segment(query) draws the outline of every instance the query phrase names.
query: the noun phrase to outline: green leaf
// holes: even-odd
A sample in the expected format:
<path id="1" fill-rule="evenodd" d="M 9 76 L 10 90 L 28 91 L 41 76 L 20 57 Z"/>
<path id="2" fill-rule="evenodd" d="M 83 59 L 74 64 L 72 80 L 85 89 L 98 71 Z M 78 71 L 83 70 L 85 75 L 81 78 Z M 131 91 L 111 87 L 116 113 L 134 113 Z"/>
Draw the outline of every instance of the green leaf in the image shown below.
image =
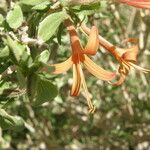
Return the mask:
<path id="1" fill-rule="evenodd" d="M 59 12 L 51 14 L 48 16 L 40 23 L 38 31 L 38 37 L 44 41 L 46 41 L 50 39 L 56 32 L 56 31 L 59 26 L 68 16 L 66 13 L 67 12 L 61 11 L 63 12 Z"/>
<path id="2" fill-rule="evenodd" d="M 40 68 L 48 65 L 46 64 L 49 59 L 50 54 L 48 50 L 43 51 L 40 55 L 39 55 L 35 58 L 34 62 L 30 67 L 30 72 L 35 72 Z"/>
<path id="3" fill-rule="evenodd" d="M 19 2 L 22 4 L 30 5 L 35 6 L 33 5 L 37 5 L 44 2 L 48 2 L 48 0 L 20 0 Z"/>
<path id="4" fill-rule="evenodd" d="M 10 57 L 13 62 L 17 65 L 22 67 L 23 71 L 24 69 L 26 73 L 28 68 L 32 63 L 32 59 L 29 53 L 27 52 L 26 47 L 26 46 L 22 44 L 17 41 L 12 40 L 9 36 L 7 36 L 6 43 L 8 45 L 10 52 Z"/>
<path id="5" fill-rule="evenodd" d="M 90 5 L 86 5 L 76 6 L 72 7 L 72 11 L 75 13 L 78 13 L 79 16 L 79 14 L 86 15 L 90 15 L 96 12 L 99 12 L 101 9 L 101 4 L 99 1 L 98 3 L 94 3 Z"/>
<path id="6" fill-rule="evenodd" d="M 2 127 L 2 129 L 12 129 L 19 130 L 23 128 L 24 126 L 24 121 L 21 117 L 17 116 L 12 116 L 7 113 L 4 109 L 0 109 L 0 127 Z"/>
<path id="7" fill-rule="evenodd" d="M 6 19 L 7 22 L 11 28 L 16 29 L 20 26 L 21 26 L 21 25 L 23 21 L 23 14 L 21 9 L 19 5 L 16 4 L 13 9 L 8 12 Z"/>
<path id="8" fill-rule="evenodd" d="M 51 3 L 48 1 L 46 1 L 41 3 L 37 5 L 36 5 L 33 7 L 31 8 L 34 10 L 43 10 L 47 8 L 47 6 Z"/>
<path id="9" fill-rule="evenodd" d="M 20 58 L 19 65 L 22 70 L 23 70 L 24 74 L 27 74 L 28 70 L 29 67 L 30 69 L 30 67 L 33 62 L 31 55 L 26 51 L 26 48 L 25 50 L 22 54 Z"/>
<path id="10" fill-rule="evenodd" d="M 35 58 L 35 62 L 47 63 L 47 62 L 49 59 L 50 54 L 48 50 L 43 51 L 40 55 L 39 55 Z"/>
<path id="11" fill-rule="evenodd" d="M 25 88 L 26 86 L 26 81 L 24 76 L 20 68 L 18 67 L 17 66 L 17 70 L 16 74 L 20 87 L 21 88 Z"/>
<path id="12" fill-rule="evenodd" d="M 23 45 L 18 42 L 13 40 L 8 36 L 7 35 L 6 43 L 8 46 L 12 55 L 12 59 L 15 63 L 19 63 L 20 60 L 22 55 L 23 55 L 23 54 L 25 50 L 25 45 Z"/>
<path id="13" fill-rule="evenodd" d="M 4 72 L 11 64 L 10 59 L 6 57 L 7 58 L 3 57 L 5 59 L 0 58 L 0 74 Z"/>
<path id="14" fill-rule="evenodd" d="M 0 80 L 0 98 L 13 97 L 14 95 L 14 93 L 15 95 L 17 91 L 15 89 L 17 88 L 17 84 L 13 83 L 14 82 L 4 80 Z"/>
<path id="15" fill-rule="evenodd" d="M 81 6 L 85 5 L 89 5 L 89 6 L 98 2 L 100 1 L 98 0 L 83 0 L 85 1 L 77 0 L 60 0 L 61 4 L 64 6 L 72 6 L 83 5 Z"/>
<path id="16" fill-rule="evenodd" d="M 100 2 L 97 3 L 96 3 L 89 5 L 81 5 L 81 10 L 93 10 L 100 9 L 100 5 L 101 7 Z"/>
<path id="17" fill-rule="evenodd" d="M 0 58 L 8 57 L 9 55 L 9 50 L 8 46 L 6 46 L 2 49 L 0 49 Z"/>
<path id="18" fill-rule="evenodd" d="M 53 99 L 57 96 L 58 92 L 57 87 L 50 82 L 50 81 L 43 77 L 39 76 L 38 78 L 37 85 L 37 89 L 36 87 L 37 92 L 36 99 L 34 103 L 35 106 L 41 105 L 42 104 Z"/>

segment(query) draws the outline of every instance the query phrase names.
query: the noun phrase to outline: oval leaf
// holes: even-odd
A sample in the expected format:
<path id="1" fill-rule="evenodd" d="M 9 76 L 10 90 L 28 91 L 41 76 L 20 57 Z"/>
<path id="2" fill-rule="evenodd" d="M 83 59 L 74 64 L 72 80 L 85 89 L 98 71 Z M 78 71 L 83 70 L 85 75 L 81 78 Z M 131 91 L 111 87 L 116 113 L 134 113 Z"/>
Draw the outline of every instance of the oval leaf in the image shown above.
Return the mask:
<path id="1" fill-rule="evenodd" d="M 21 9 L 19 5 L 16 4 L 12 10 L 8 12 L 8 14 L 6 18 L 7 23 L 8 23 L 11 28 L 16 29 L 22 24 L 23 20 L 23 14 Z"/>
<path id="2" fill-rule="evenodd" d="M 48 16 L 40 23 L 38 31 L 38 37 L 44 41 L 46 41 L 50 39 L 55 33 L 60 24 L 69 16 L 64 12 L 63 11 L 61 12 L 54 13 Z"/>
<path id="3" fill-rule="evenodd" d="M 51 100 L 57 96 L 58 92 L 57 87 L 54 85 L 48 80 L 43 77 L 39 77 L 37 83 L 37 88 L 36 86 L 37 92 L 36 90 L 37 94 L 36 99 L 34 103 L 35 107 L 36 106 L 40 105 L 46 102 Z"/>
<path id="4" fill-rule="evenodd" d="M 20 44 L 19 42 L 15 41 L 11 38 L 8 36 L 7 37 L 6 44 L 7 44 L 9 48 L 12 55 L 11 59 L 16 63 L 20 63 L 19 62 L 24 53 L 26 48 L 25 45 Z"/>
<path id="5" fill-rule="evenodd" d="M 47 8 L 47 6 L 51 3 L 48 1 L 46 1 L 41 3 L 37 5 L 36 5 L 33 7 L 31 8 L 34 10 L 43 10 Z"/>
<path id="6" fill-rule="evenodd" d="M 47 63 L 47 62 L 49 59 L 50 54 L 48 50 L 43 50 L 45 51 L 41 52 L 42 53 L 35 58 L 35 62 Z"/>

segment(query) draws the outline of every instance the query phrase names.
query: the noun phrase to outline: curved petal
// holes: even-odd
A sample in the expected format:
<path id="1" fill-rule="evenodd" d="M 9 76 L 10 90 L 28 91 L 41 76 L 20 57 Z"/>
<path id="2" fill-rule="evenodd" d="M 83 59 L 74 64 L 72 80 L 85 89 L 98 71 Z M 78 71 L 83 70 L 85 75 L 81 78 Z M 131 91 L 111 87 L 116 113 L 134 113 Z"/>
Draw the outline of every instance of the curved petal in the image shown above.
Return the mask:
<path id="1" fill-rule="evenodd" d="M 115 46 L 111 43 L 105 39 L 101 36 L 99 35 L 98 37 L 99 41 L 99 45 L 103 47 L 111 53 L 113 54 L 115 51 Z M 88 35 L 90 34 L 91 29 L 86 26 L 86 25 L 82 23 L 81 26 L 81 30 Z"/>
<path id="2" fill-rule="evenodd" d="M 131 60 L 129 61 L 135 61 L 136 63 L 138 52 L 138 46 L 135 46 L 127 50 L 126 51 L 121 57 L 125 60 L 129 60 L 127 61 Z"/>
<path id="3" fill-rule="evenodd" d="M 81 84 L 81 71 L 80 73 L 81 65 L 79 64 L 73 64 L 73 83 L 70 95 L 73 96 L 78 96 L 80 92 Z"/>
<path id="4" fill-rule="evenodd" d="M 123 61 L 120 67 L 119 68 L 120 77 L 118 81 L 114 83 L 111 84 L 116 85 L 121 85 L 125 80 L 125 79 L 129 72 L 131 67 L 132 67 L 138 70 L 144 72 L 142 73 L 146 73 L 150 72 L 150 69 L 146 69 L 141 67 L 137 65 L 132 62 L 128 61 Z"/>
<path id="5" fill-rule="evenodd" d="M 133 38 L 129 38 L 123 41 L 125 43 L 129 42 L 132 43 L 136 44 L 136 45 L 132 47 L 127 49 L 116 47 L 111 43 L 109 42 L 101 36 L 100 35 L 98 36 L 99 40 L 99 45 L 103 47 L 107 50 L 119 61 L 120 61 L 121 57 L 125 60 L 129 60 L 136 61 L 136 59 L 138 52 L 137 39 Z M 86 26 L 86 25 L 82 23 L 81 26 L 82 30 L 87 34 L 89 35 L 91 30 L 91 29 Z"/>
<path id="6" fill-rule="evenodd" d="M 146 9 L 150 9 L 150 0 L 119 0 L 120 2 L 125 3 L 128 5 L 129 5 L 140 8 Z"/>
<path id="7" fill-rule="evenodd" d="M 71 57 L 65 61 L 61 63 L 49 65 L 52 67 L 54 67 L 53 75 L 54 74 L 60 74 L 64 72 L 65 72 L 70 69 L 73 63 L 72 61 L 72 57 Z"/>
<path id="8" fill-rule="evenodd" d="M 98 33 L 98 29 L 94 26 L 93 26 L 90 31 L 89 38 L 88 42 L 83 52 L 85 54 L 91 55 L 95 55 L 98 49 L 99 45 Z"/>
<path id="9" fill-rule="evenodd" d="M 100 79 L 100 80 L 104 80 L 109 81 L 115 78 L 116 74 L 105 70 L 94 63 L 90 58 L 85 55 L 85 59 L 84 62 L 83 62 L 87 70 L 96 77 Z"/>
<path id="10" fill-rule="evenodd" d="M 129 61 L 133 61 L 136 62 L 139 48 L 138 47 L 138 40 L 134 38 L 130 38 L 128 39 L 127 39 L 123 42 L 128 43 L 134 43 L 135 45 L 127 49 L 124 49 L 125 52 L 120 56 L 125 60 Z"/>
<path id="11" fill-rule="evenodd" d="M 119 80 L 113 83 L 111 81 L 111 84 L 119 86 L 120 85 L 125 81 L 127 75 L 128 75 L 130 68 L 130 67 L 127 63 L 123 62 L 125 63 L 121 63 L 119 68 L 118 71 L 120 73 L 120 77 Z"/>
<path id="12" fill-rule="evenodd" d="M 121 74 L 119 80 L 114 83 L 111 84 L 118 86 L 122 84 L 123 84 L 124 80 L 125 82 L 126 76 L 127 75 Z"/>

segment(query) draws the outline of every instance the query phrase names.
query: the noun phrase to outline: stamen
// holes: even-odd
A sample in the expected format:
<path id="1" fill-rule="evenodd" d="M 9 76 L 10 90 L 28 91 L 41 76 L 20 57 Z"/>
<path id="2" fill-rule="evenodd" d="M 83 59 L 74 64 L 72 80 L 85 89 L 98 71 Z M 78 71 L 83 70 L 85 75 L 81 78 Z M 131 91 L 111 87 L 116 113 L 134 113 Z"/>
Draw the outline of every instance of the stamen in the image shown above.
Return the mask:
<path id="1" fill-rule="evenodd" d="M 132 67 L 138 70 L 144 72 L 142 73 L 146 73 L 150 72 L 150 69 L 146 69 L 136 65 L 134 63 L 130 62 L 128 62 Z"/>
<path id="2" fill-rule="evenodd" d="M 130 69 L 130 64 L 127 62 L 123 60 L 122 61 L 123 66 L 128 72 Z"/>
<path id="3" fill-rule="evenodd" d="M 89 113 L 94 113 L 96 108 L 95 107 L 92 103 L 92 102 L 89 95 L 90 95 L 86 84 L 84 75 L 81 67 L 80 66 L 80 71 L 82 79 L 82 82 L 83 88 L 85 92 L 86 97 L 89 109 Z"/>

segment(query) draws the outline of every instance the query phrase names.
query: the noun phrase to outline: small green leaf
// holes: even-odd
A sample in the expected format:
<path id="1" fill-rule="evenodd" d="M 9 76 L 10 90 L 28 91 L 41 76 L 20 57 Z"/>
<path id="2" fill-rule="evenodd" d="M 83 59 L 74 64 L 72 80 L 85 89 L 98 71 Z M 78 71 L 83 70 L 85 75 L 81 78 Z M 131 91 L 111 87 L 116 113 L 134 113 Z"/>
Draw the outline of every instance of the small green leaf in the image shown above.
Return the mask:
<path id="1" fill-rule="evenodd" d="M 36 99 L 34 103 L 35 107 L 36 106 L 43 104 L 45 102 L 49 101 L 53 99 L 57 96 L 58 92 L 56 86 L 51 83 L 50 81 L 43 77 L 39 76 L 37 83 L 37 89 L 36 87 L 37 92 Z"/>
<path id="2" fill-rule="evenodd" d="M 89 5 L 85 5 L 77 6 L 72 7 L 72 10 L 73 12 L 79 14 L 77 15 L 81 14 L 85 16 L 86 15 L 90 15 L 96 12 L 99 12 L 101 9 L 101 4 L 99 1 L 98 3 L 94 3 Z"/>
<path id="3" fill-rule="evenodd" d="M 7 58 L 2 57 L 5 59 L 0 58 L 0 75 L 2 73 L 11 65 L 10 60 L 10 59 L 6 57 Z M 1 63 L 1 61 L 2 61 L 2 62 Z"/>
<path id="4" fill-rule="evenodd" d="M 16 4 L 13 9 L 8 12 L 6 19 L 7 22 L 11 28 L 16 29 L 20 26 L 21 26 L 21 25 L 23 21 L 23 14 L 21 9 L 19 5 Z"/>
<path id="5" fill-rule="evenodd" d="M 89 5 L 89 6 L 95 3 L 99 2 L 99 0 L 60 0 L 61 4 L 64 6 L 71 6 L 84 5 Z"/>
<path id="6" fill-rule="evenodd" d="M 34 10 L 43 10 L 47 8 L 47 6 L 51 3 L 48 1 L 46 1 L 41 3 L 37 5 L 36 5 L 33 7 L 31 8 Z"/>
<path id="7" fill-rule="evenodd" d="M 17 116 L 12 116 L 7 113 L 4 109 L 0 109 L 0 127 L 2 127 L 2 129 L 16 129 L 14 130 L 22 129 L 24 126 L 24 121 L 21 117 Z"/>
<path id="8" fill-rule="evenodd" d="M 20 87 L 21 88 L 25 88 L 26 86 L 26 81 L 24 76 L 20 68 L 18 67 L 17 66 L 17 70 L 16 74 Z"/>
<path id="9" fill-rule="evenodd" d="M 9 48 L 12 55 L 12 59 L 15 63 L 19 63 L 20 60 L 22 55 L 23 55 L 24 52 L 26 47 L 24 46 L 26 45 L 23 45 L 16 41 L 13 41 L 8 35 L 7 38 L 6 42 Z"/>
<path id="10" fill-rule="evenodd" d="M 37 5 L 44 2 L 48 2 L 48 0 L 20 0 L 19 2 L 23 4 L 35 6 L 33 5 Z"/>
<path id="11" fill-rule="evenodd" d="M 51 14 L 48 16 L 40 23 L 38 31 L 38 37 L 44 41 L 46 41 L 50 39 L 56 32 L 56 31 L 59 26 L 68 16 L 64 11 L 60 12 L 59 12 Z"/>
<path id="12" fill-rule="evenodd" d="M 39 55 L 36 57 L 34 61 L 30 67 L 30 72 L 35 72 L 40 68 L 44 67 L 48 64 L 46 64 L 49 59 L 50 54 L 48 50 L 43 51 L 40 55 Z"/>
<path id="13" fill-rule="evenodd" d="M 12 38 L 8 36 L 7 35 L 6 44 L 8 45 L 10 52 L 10 57 L 11 59 L 16 65 L 21 66 L 24 71 L 24 73 L 27 73 L 29 67 L 32 63 L 32 59 L 29 53 L 27 52 L 26 47 L 26 46 L 22 44 L 17 41 L 12 40 Z"/>
<path id="14" fill-rule="evenodd" d="M 4 80 L 0 80 L 0 98 L 1 98 L 5 97 L 3 98 L 8 97 L 13 97 L 14 95 L 17 91 L 16 92 L 17 84 L 13 83 L 14 82 Z"/>
<path id="15" fill-rule="evenodd" d="M 0 58 L 8 57 L 9 55 L 9 50 L 8 46 L 6 46 L 2 49 L 0 49 Z"/>
<path id="16" fill-rule="evenodd" d="M 36 62 L 47 63 L 47 62 L 49 59 L 50 54 L 48 50 L 43 51 L 40 55 L 38 55 L 35 59 Z"/>
<path id="17" fill-rule="evenodd" d="M 20 66 L 23 71 L 24 69 L 24 73 L 25 75 L 28 71 L 28 68 L 32 65 L 33 61 L 31 56 L 26 50 L 25 48 L 25 50 L 22 54 L 20 58 L 19 65 Z"/>

